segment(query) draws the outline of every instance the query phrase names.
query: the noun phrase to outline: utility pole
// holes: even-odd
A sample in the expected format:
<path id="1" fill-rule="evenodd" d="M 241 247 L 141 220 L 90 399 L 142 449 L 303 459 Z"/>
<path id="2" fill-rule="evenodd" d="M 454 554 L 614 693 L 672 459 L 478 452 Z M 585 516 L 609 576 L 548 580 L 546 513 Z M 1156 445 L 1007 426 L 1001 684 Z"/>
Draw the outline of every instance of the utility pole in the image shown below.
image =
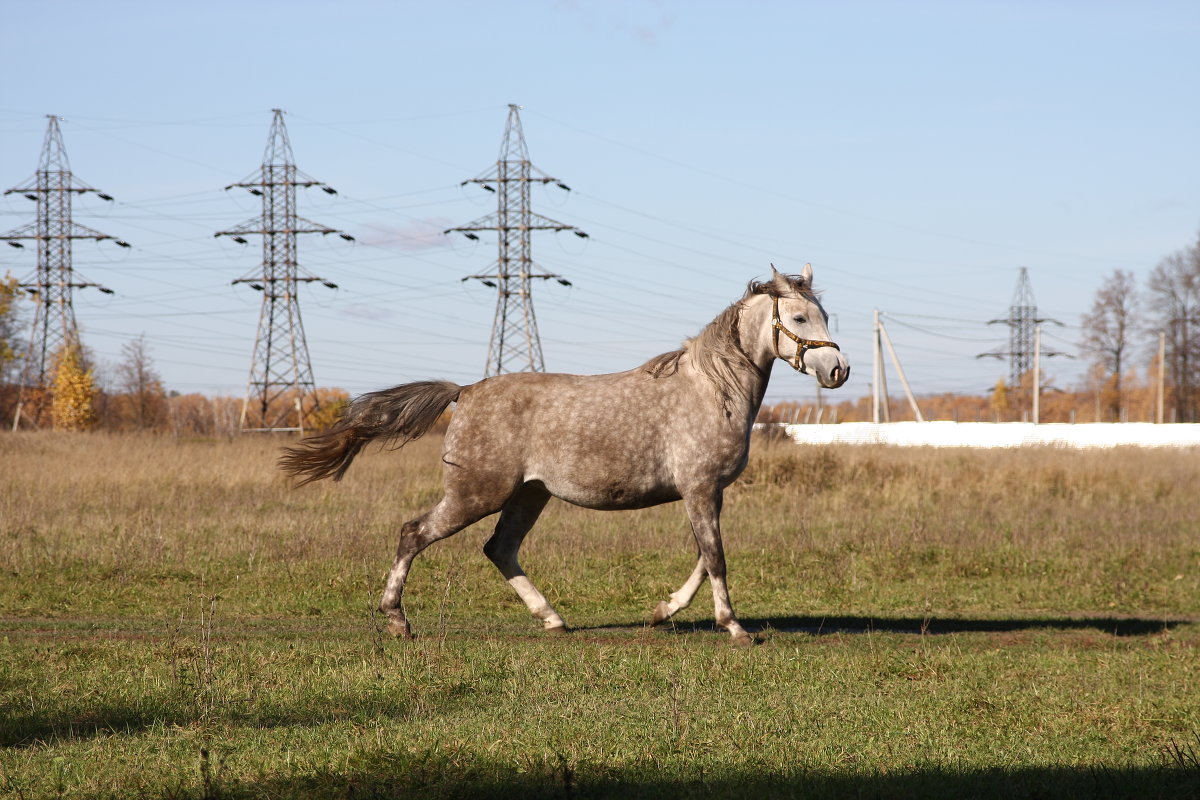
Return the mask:
<path id="1" fill-rule="evenodd" d="M 1052 323 L 1061 327 L 1063 323 L 1053 319 L 1039 317 L 1026 267 L 1021 267 L 1008 317 L 990 320 L 988 324 L 1003 324 L 1009 326 L 1009 346 L 1007 351 L 995 351 L 979 354 L 975 358 L 986 358 L 1009 359 L 1010 365 L 1009 388 L 1019 392 L 1022 378 L 1033 366 L 1035 328 L 1042 323 Z M 1042 351 L 1041 357 L 1054 357 L 1068 354 L 1056 351 Z"/>
<path id="2" fill-rule="evenodd" d="M 1159 332 L 1158 337 L 1158 349 L 1157 353 L 1158 363 L 1158 371 L 1156 384 L 1157 394 L 1156 398 L 1155 421 L 1158 424 L 1164 424 L 1165 380 L 1165 332 Z"/>
<path id="3" fill-rule="evenodd" d="M 112 290 L 100 284 L 85 280 L 74 270 L 72 262 L 72 242 L 79 239 L 110 240 L 124 248 L 132 246 L 125 241 L 74 222 L 72 216 L 72 195 L 94 192 L 101 199 L 112 202 L 113 198 L 80 181 L 71 172 L 59 125 L 60 117 L 47 115 L 49 121 L 37 170 L 33 178 L 18 186 L 5 191 L 5 195 L 19 193 L 37 204 L 36 221 L 0 235 L 1 240 L 16 248 L 23 248 L 22 240 L 37 241 L 37 263 L 35 277 L 19 284 L 36 302 L 33 327 L 20 378 L 20 395 L 14 429 L 19 425 L 20 409 L 27 391 L 45 387 L 50 381 L 51 359 L 66 346 L 80 344 L 73 304 L 73 290 L 94 287 L 106 294 L 113 294 Z"/>
<path id="4" fill-rule="evenodd" d="M 462 232 L 468 239 L 478 240 L 477 231 L 497 232 L 498 256 L 490 272 L 467 276 L 463 281 L 475 279 L 497 290 L 497 302 L 484 373 L 486 377 L 512 372 L 540 372 L 545 370 L 532 299 L 532 281 L 552 279 L 567 287 L 571 282 L 556 274 L 536 271 L 531 255 L 530 232 L 534 230 L 570 231 L 580 238 L 588 238 L 588 234 L 575 227 L 532 212 L 530 190 L 533 183 L 552 184 L 569 192 L 569 186 L 535 168 L 529 159 L 519 114 L 521 106 L 510 104 L 500 155 L 494 167 L 477 177 L 462 182 L 479 184 L 483 189 L 497 195 L 498 210 L 465 225 L 447 229 L 443 233 Z"/>
<path id="5" fill-rule="evenodd" d="M 1041 357 L 1041 343 L 1042 329 L 1040 325 L 1035 327 L 1034 344 L 1033 373 L 1033 381 L 1032 390 L 1033 394 L 1032 405 L 1032 421 L 1035 425 L 1040 423 L 1040 387 L 1041 371 L 1040 367 Z"/>
<path id="6" fill-rule="evenodd" d="M 878 336 L 886 347 L 901 383 L 914 416 L 914 420 L 918 422 L 925 422 L 924 418 L 907 379 L 885 326 L 876 310 L 876 323 L 878 327 Z M 884 368 L 880 360 L 880 376 L 884 375 Z M 886 379 L 881 376 L 881 382 L 886 388 Z"/>
<path id="7" fill-rule="evenodd" d="M 261 168 L 247 179 L 224 188 L 241 187 L 262 198 L 262 215 L 231 229 L 215 233 L 215 237 L 227 236 L 239 244 L 247 244 L 246 235 L 263 236 L 262 265 L 251 274 L 233 281 L 264 293 L 240 424 L 242 432 L 303 432 L 303 397 L 315 395 L 315 384 L 300 312 L 298 289 L 301 283 L 319 282 L 335 290 L 338 285 L 302 270 L 298 263 L 296 234 L 307 233 L 336 234 L 346 241 L 355 241 L 350 235 L 296 215 L 296 187 L 319 187 L 328 194 L 338 194 L 333 188 L 297 170 L 281 109 L 273 109 L 273 119 Z M 287 425 L 287 419 L 295 411 L 296 425 Z"/>
<path id="8" fill-rule="evenodd" d="M 877 424 L 881 422 L 891 422 L 890 415 L 890 401 L 887 390 L 885 369 L 882 358 L 883 346 L 883 337 L 879 311 L 876 308 L 873 312 L 873 370 L 872 393 L 872 421 Z"/>

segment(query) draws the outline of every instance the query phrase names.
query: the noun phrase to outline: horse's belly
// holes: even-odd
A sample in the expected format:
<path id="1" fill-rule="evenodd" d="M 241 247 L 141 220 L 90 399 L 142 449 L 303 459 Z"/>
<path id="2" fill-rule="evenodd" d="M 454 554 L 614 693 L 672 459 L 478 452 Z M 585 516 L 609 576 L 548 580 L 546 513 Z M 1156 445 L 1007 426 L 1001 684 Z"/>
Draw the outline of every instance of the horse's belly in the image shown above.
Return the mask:
<path id="1" fill-rule="evenodd" d="M 544 482 L 551 494 L 574 505 L 597 510 L 624 510 L 648 507 L 681 499 L 678 491 L 672 487 L 663 486 L 646 488 L 625 486 L 614 487 L 581 485 L 573 482 Z"/>
<path id="2" fill-rule="evenodd" d="M 543 483 L 552 495 L 575 505 L 598 510 L 612 510 L 641 508 L 677 500 L 680 496 L 672 481 L 661 476 L 643 473 L 631 474 L 610 464 L 600 469 L 543 469 L 527 475 L 526 480 L 537 480 Z"/>

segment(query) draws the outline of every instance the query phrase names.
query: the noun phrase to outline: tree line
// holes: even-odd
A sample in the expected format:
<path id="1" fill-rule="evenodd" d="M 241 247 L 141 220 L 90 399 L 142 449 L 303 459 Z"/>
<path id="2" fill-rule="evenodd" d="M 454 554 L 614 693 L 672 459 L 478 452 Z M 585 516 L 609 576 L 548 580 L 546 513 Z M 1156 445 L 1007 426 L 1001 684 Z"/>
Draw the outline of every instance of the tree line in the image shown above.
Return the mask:
<path id="1" fill-rule="evenodd" d="M 1125 417 L 1132 398 L 1129 377 L 1136 363 L 1148 364 L 1142 374 L 1164 373 L 1166 421 L 1200 422 L 1200 244 L 1199 240 L 1163 258 L 1150 273 L 1144 287 L 1139 287 L 1133 273 L 1120 269 L 1114 270 L 1097 291 L 1090 311 L 1083 316 L 1081 349 L 1090 357 L 1093 389 L 1104 397 L 1108 419 L 1116 421 Z M 1160 333 L 1163 344 L 1164 364 L 1157 360 Z"/>
<path id="2" fill-rule="evenodd" d="M 1087 386 L 1068 391 L 1044 384 L 1041 388 L 1041 420 L 1047 422 L 1118 421 L 1153 421 L 1160 373 L 1164 390 L 1165 422 L 1200 422 L 1200 237 L 1196 242 L 1162 258 L 1140 287 L 1133 271 L 1117 269 L 1105 277 L 1081 323 L 1080 351 L 1089 362 Z M 0 420 L 12 421 L 19 401 L 23 417 L 37 426 L 76 430 L 101 429 L 184 433 L 200 435 L 232 435 L 240 429 L 241 399 L 168 392 L 154 366 L 143 336 L 124 345 L 121 359 L 101 381 L 87 353 L 78 343 L 70 343 L 54 356 L 53 380 L 46 387 L 20 387 L 20 288 L 13 277 L 0 281 Z M 1013 421 L 1028 417 L 1033 375 L 1028 373 L 1017 387 L 1000 381 L 989 396 L 945 394 L 920 398 L 925 418 L 967 421 Z M 762 409 L 761 421 L 805 422 L 864 421 L 871 419 L 869 397 L 818 407 L 813 404 L 786 402 Z M 315 397 L 304 398 L 305 427 L 317 430 L 331 423 L 349 395 L 339 389 L 320 389 Z M 290 409 L 296 399 L 289 395 L 278 399 Z M 892 398 L 893 404 L 902 419 L 903 404 Z M 1160 334 L 1163 347 L 1162 361 L 1158 353 Z"/>

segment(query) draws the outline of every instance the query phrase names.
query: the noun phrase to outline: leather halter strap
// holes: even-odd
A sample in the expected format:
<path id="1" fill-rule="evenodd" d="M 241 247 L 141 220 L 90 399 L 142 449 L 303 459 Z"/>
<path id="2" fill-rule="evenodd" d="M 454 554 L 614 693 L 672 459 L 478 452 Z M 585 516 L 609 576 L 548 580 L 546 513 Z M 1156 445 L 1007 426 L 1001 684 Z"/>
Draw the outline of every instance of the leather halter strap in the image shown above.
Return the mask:
<path id="1" fill-rule="evenodd" d="M 807 339 L 799 336 L 784 326 L 779 315 L 779 296 L 773 296 L 773 310 L 771 323 L 773 331 L 773 344 L 776 356 L 788 363 L 796 370 L 802 373 L 808 374 L 803 362 L 803 355 L 807 349 L 822 347 L 832 347 L 840 351 L 840 347 L 833 341 Z M 779 349 L 779 336 L 781 332 L 798 345 L 793 359 L 785 358 Z"/>

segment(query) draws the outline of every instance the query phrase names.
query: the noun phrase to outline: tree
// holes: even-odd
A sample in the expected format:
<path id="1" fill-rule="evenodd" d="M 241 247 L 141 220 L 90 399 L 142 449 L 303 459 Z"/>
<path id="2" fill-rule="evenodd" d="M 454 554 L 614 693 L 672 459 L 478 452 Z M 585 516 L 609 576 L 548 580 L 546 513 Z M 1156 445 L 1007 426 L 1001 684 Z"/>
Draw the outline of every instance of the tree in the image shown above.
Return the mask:
<path id="1" fill-rule="evenodd" d="M 1149 307 L 1157 313 L 1151 318 L 1151 330 L 1165 333 L 1167 379 L 1172 388 L 1172 404 L 1177 422 L 1200 422 L 1200 399 L 1197 395 L 1200 388 L 1200 242 L 1163 259 L 1151 273 L 1148 284 Z"/>
<path id="2" fill-rule="evenodd" d="M 317 388 L 312 394 L 307 397 L 304 406 L 304 424 L 306 431 L 319 432 L 328 428 L 341 418 L 343 413 L 350 403 L 350 394 L 344 390 L 335 388 L 331 389 Z"/>
<path id="3" fill-rule="evenodd" d="M 55 430 L 85 431 L 94 427 L 97 417 L 95 407 L 96 389 L 92 370 L 86 367 L 80 347 L 77 342 L 69 342 L 56 354 L 56 363 L 52 389 L 51 414 Z"/>
<path id="4" fill-rule="evenodd" d="M 1002 421 L 1008 414 L 1011 406 L 1009 394 L 1009 388 L 1004 379 L 1000 379 L 995 386 L 992 393 L 989 405 L 995 416 L 997 422 Z"/>
<path id="5" fill-rule="evenodd" d="M 1135 328 L 1138 299 L 1134 274 L 1117 268 L 1105 281 L 1095 295 L 1091 310 L 1082 317 L 1081 325 L 1083 332 L 1081 346 L 1091 357 L 1092 363 L 1099 371 L 1099 384 L 1109 389 L 1106 403 L 1110 418 L 1119 421 L 1124 403 L 1122 388 L 1122 376 Z"/>
<path id="6" fill-rule="evenodd" d="M 18 362 L 17 344 L 19 324 L 16 301 L 20 295 L 20 291 L 17 280 L 10 274 L 6 273 L 5 277 L 0 283 L 0 384 L 11 383 L 12 373 Z"/>
<path id="7" fill-rule="evenodd" d="M 161 428 L 166 422 L 167 410 L 166 393 L 162 385 L 161 376 L 155 371 L 144 334 L 122 346 L 123 361 L 116 368 L 117 388 L 121 395 L 119 404 L 123 421 L 130 426 L 139 430 L 149 430 Z"/>

